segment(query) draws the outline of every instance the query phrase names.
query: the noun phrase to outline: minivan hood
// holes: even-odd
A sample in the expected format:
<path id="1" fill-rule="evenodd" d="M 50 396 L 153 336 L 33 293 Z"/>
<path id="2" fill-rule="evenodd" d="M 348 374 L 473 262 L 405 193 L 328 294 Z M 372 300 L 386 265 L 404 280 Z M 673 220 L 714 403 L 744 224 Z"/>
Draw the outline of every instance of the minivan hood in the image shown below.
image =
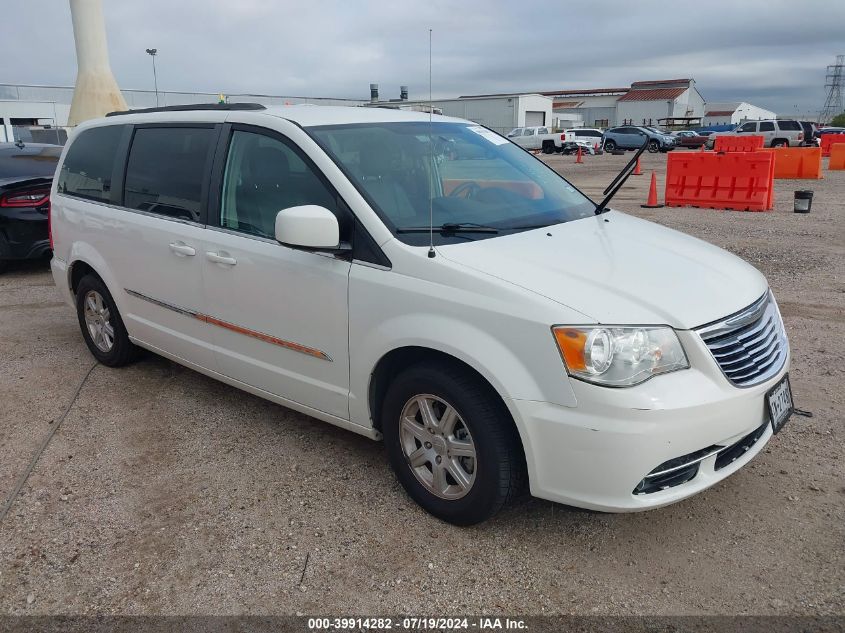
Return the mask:
<path id="1" fill-rule="evenodd" d="M 452 261 L 537 293 L 590 317 L 594 322 L 621 325 L 665 324 L 681 329 L 690 329 L 721 318 L 750 305 L 767 291 L 767 282 L 761 273 L 741 259 L 716 246 L 668 228 L 615 211 L 610 211 L 599 216 L 581 219 L 545 228 L 489 239 L 438 247 L 438 253 Z"/>

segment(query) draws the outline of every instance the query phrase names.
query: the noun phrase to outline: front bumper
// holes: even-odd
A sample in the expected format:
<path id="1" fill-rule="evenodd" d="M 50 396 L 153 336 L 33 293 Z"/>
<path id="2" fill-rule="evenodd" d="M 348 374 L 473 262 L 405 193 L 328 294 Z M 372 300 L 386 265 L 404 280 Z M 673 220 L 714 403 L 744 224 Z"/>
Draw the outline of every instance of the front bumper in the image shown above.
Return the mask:
<path id="1" fill-rule="evenodd" d="M 615 389 L 596 386 L 572 379 L 571 384 L 578 402 L 577 407 L 566 407 L 545 402 L 510 400 L 523 432 L 532 495 L 558 502 L 600 511 L 619 512 L 639 511 L 668 505 L 702 491 L 735 472 L 755 456 L 772 436 L 764 401 L 766 392 L 788 372 L 789 356 L 779 372 L 763 383 L 749 388 L 738 388 L 729 384 L 696 332 L 678 332 L 692 368 L 656 377 L 633 388 Z M 713 447 L 729 447 L 734 444 L 741 450 L 712 452 L 699 462 L 693 476 L 676 485 L 645 494 L 635 494 L 635 490 L 647 475 L 666 462 Z M 762 429 L 755 439 L 754 431 Z"/>

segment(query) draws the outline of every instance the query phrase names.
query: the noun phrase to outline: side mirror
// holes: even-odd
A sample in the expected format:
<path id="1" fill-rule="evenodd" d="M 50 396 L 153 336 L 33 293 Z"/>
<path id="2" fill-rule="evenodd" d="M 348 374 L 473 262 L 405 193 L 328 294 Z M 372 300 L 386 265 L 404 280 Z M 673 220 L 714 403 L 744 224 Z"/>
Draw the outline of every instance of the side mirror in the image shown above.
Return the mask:
<path id="1" fill-rule="evenodd" d="M 275 222 L 275 237 L 277 241 L 284 245 L 305 250 L 322 251 L 334 253 L 349 251 L 349 246 L 340 244 L 339 237 L 339 226 L 336 216 L 326 208 L 316 205 L 304 205 L 285 209 L 278 211 Z"/>

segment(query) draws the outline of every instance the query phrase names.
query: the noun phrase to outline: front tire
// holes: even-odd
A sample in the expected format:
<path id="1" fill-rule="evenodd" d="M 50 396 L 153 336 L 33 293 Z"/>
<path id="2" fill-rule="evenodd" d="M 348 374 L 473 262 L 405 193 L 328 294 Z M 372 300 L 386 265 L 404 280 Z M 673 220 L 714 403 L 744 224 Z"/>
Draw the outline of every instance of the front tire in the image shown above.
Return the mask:
<path id="1" fill-rule="evenodd" d="M 655 140 L 651 140 L 648 144 L 647 148 L 649 153 L 656 153 L 660 151 L 660 144 L 659 142 Z"/>
<path id="2" fill-rule="evenodd" d="M 86 275 L 81 279 L 77 288 L 76 301 L 78 318 L 83 337 L 92 355 L 102 364 L 112 367 L 118 367 L 130 363 L 137 357 L 139 350 L 131 341 L 112 297 L 102 280 L 93 275 Z"/>
<path id="3" fill-rule="evenodd" d="M 613 152 L 616 148 L 617 146 L 615 142 L 611 140 L 606 140 L 604 144 L 604 151 L 607 152 Z"/>
<path id="4" fill-rule="evenodd" d="M 518 434 L 506 408 L 492 388 L 478 376 L 449 363 L 431 362 L 413 366 L 399 374 L 388 389 L 382 407 L 382 428 L 389 461 L 400 482 L 411 497 L 428 512 L 445 521 L 458 525 L 472 525 L 488 519 L 523 490 L 525 478 L 525 462 Z"/>

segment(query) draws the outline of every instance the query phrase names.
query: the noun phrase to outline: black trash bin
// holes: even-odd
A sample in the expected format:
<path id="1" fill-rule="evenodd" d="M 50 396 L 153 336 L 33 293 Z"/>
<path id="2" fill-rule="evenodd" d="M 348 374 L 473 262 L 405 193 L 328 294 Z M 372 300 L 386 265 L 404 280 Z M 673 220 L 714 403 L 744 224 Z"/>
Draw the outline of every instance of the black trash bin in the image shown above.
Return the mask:
<path id="1" fill-rule="evenodd" d="M 813 194 L 813 190 L 798 190 L 794 192 L 794 213 L 809 213 L 812 205 Z"/>

